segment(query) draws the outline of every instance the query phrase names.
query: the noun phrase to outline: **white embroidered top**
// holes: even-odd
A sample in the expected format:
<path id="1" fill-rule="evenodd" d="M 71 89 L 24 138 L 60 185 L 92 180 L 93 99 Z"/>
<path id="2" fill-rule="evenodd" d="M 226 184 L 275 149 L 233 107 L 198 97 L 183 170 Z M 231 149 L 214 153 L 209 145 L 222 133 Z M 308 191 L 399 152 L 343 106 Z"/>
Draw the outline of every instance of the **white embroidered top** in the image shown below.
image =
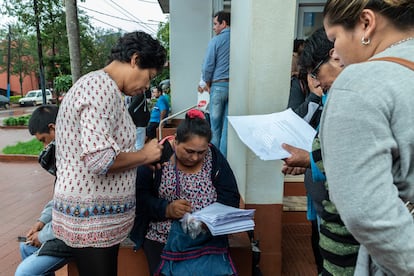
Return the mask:
<path id="1" fill-rule="evenodd" d="M 117 156 L 122 151 L 133 151 L 135 142 L 135 126 L 126 109 L 123 101 L 121 92 L 116 84 L 102 69 L 88 74 L 78 80 L 66 95 L 60 107 L 56 123 L 56 144 L 57 176 L 54 195 L 53 220 L 53 229 L 57 238 L 61 239 L 71 247 L 108 247 L 120 243 L 128 234 L 132 227 L 135 213 L 135 190 L 136 168 L 119 173 L 103 174 L 94 173 L 85 163 L 86 156 L 104 151 L 113 150 Z"/>

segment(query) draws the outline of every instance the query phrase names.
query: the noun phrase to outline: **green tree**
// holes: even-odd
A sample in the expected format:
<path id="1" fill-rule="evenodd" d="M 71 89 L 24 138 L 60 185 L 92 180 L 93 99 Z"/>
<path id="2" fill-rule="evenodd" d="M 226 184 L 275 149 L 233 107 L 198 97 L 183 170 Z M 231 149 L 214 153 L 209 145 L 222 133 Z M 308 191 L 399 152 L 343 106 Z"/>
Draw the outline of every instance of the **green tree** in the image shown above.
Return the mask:
<path id="1" fill-rule="evenodd" d="M 167 65 L 162 71 L 159 75 L 152 80 L 152 85 L 158 85 L 162 80 L 169 79 L 170 77 L 169 63 L 170 49 L 170 42 L 169 37 L 170 29 L 170 25 L 169 21 L 165 22 L 160 22 L 158 28 L 157 34 L 157 38 L 165 48 L 167 52 Z"/>
<path id="2" fill-rule="evenodd" d="M 33 58 L 36 54 L 35 50 L 35 38 L 27 33 L 24 27 L 21 24 L 17 23 L 11 26 L 11 66 L 10 71 L 11 75 L 15 75 L 18 76 L 20 85 L 20 95 L 23 96 L 22 84 L 25 77 L 31 75 L 32 72 L 36 70 L 36 64 Z M 6 64 L 7 61 L 7 54 L 8 40 L 4 40 L 0 42 L 1 54 Z M 7 71 L 7 66 L 1 66 L 0 71 L 2 73 Z"/>

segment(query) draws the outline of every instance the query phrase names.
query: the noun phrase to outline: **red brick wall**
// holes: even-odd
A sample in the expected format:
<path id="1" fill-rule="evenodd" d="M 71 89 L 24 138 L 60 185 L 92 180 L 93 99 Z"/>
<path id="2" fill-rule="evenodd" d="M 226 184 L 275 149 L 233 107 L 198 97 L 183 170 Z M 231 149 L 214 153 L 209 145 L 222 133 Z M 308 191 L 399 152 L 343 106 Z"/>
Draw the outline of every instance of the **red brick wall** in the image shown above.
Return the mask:
<path id="1" fill-rule="evenodd" d="M 22 86 L 23 95 L 25 95 L 28 91 L 36 89 L 39 89 L 39 85 L 38 80 L 34 72 L 29 76 L 25 76 Z M 10 85 L 11 95 L 20 95 L 20 88 L 19 77 L 15 75 L 11 75 L 10 78 Z M 5 73 L 0 73 L 0 88 L 7 89 L 7 72 L 3 72 Z"/>

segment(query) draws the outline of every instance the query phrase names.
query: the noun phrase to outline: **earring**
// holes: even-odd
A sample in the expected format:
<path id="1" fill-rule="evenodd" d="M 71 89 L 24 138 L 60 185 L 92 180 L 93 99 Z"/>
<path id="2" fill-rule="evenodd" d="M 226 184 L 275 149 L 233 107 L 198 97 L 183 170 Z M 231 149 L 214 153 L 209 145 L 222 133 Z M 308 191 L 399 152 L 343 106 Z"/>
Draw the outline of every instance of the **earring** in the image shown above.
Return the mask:
<path id="1" fill-rule="evenodd" d="M 361 39 L 361 44 L 364 45 L 369 45 L 371 41 L 369 38 L 365 38 L 365 37 L 364 35 Z"/>

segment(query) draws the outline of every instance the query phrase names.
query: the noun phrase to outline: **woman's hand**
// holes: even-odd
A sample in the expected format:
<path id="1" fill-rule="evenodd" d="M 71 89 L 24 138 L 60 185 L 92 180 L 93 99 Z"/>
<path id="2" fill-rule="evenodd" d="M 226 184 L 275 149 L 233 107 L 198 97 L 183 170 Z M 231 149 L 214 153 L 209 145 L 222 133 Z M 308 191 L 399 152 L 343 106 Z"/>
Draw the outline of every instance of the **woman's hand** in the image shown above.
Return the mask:
<path id="1" fill-rule="evenodd" d="M 191 205 L 189 201 L 182 199 L 178 199 L 180 200 L 175 200 L 167 205 L 166 212 L 166 218 L 175 219 L 181 219 L 184 215 L 186 213 L 190 213 L 191 211 Z"/>
<path id="2" fill-rule="evenodd" d="M 306 168 L 300 167 L 293 167 L 286 165 L 288 164 L 283 164 L 281 170 L 283 174 L 296 175 L 304 174 L 306 170 Z"/>
<path id="3" fill-rule="evenodd" d="M 323 92 L 323 88 L 322 90 L 319 80 L 312 78 L 309 73 L 307 76 L 308 85 L 310 92 L 316 94 L 317 96 L 322 97 Z"/>
<path id="4" fill-rule="evenodd" d="M 159 160 L 160 160 L 162 152 L 163 146 L 164 145 L 159 144 L 157 140 L 158 139 L 152 139 L 144 145 L 144 146 L 140 151 L 146 158 L 145 163 L 150 164 L 151 164 Z"/>
<path id="5" fill-rule="evenodd" d="M 310 154 L 308 151 L 286 144 L 282 144 L 283 149 L 284 149 L 290 153 L 291 155 L 290 157 L 283 159 L 285 162 L 289 167 L 301 167 L 306 168 L 310 167 Z"/>

